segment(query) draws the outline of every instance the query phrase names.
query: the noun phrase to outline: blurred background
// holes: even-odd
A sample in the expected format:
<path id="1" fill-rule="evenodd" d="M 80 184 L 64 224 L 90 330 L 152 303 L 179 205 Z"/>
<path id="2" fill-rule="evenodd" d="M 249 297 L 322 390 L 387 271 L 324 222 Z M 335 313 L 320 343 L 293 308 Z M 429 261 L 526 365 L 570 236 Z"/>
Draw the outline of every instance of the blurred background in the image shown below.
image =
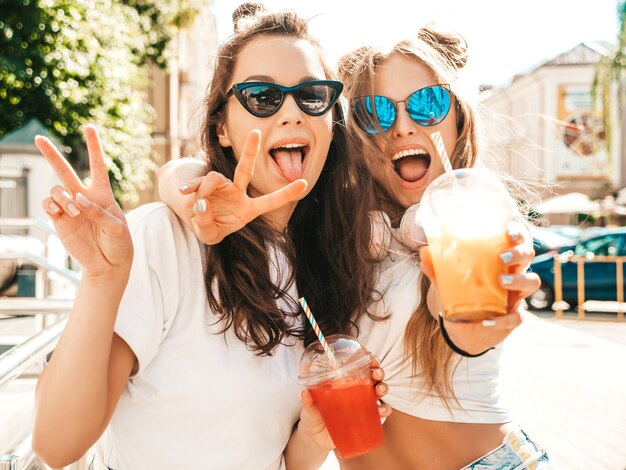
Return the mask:
<path id="1" fill-rule="evenodd" d="M 510 370 L 520 370 L 533 362 L 535 373 L 550 381 L 572 361 L 546 361 L 546 348 L 559 336 L 561 348 L 548 357 L 576 357 L 577 382 L 569 374 L 562 394 L 533 402 L 533 408 L 520 406 L 521 420 L 556 457 L 557 469 L 626 469 L 626 451 L 617 451 L 626 435 L 626 401 L 623 389 L 626 373 L 620 360 L 590 382 L 583 379 L 626 352 L 623 262 L 626 258 L 626 118 L 624 100 L 626 61 L 625 2 L 613 0 L 528 0 L 524 2 L 443 0 L 436 2 L 318 0 L 314 2 L 264 0 L 267 8 L 293 8 L 309 19 L 312 32 L 319 37 L 332 63 L 361 44 L 385 45 L 417 33 L 420 26 L 432 21 L 444 23 L 466 36 L 470 60 L 463 73 L 466 92 L 485 109 L 489 163 L 494 169 L 536 187 L 529 208 L 537 257 L 530 268 L 541 276 L 542 287 L 526 301 L 540 322 L 531 336 L 523 327 L 511 343 Z M 80 270 L 64 252 L 39 205 L 57 179 L 32 143 L 36 134 L 48 135 L 84 176 L 88 164 L 80 129 L 87 123 L 95 122 L 102 134 L 116 197 L 126 210 L 156 199 L 154 169 L 169 160 L 199 153 L 197 133 L 216 46 L 232 33 L 231 14 L 240 2 L 231 0 L 0 0 L 0 455 L 0 468 L 12 454 L 22 468 L 40 468 L 29 447 L 33 386 L 46 356 L 54 347 L 75 292 Z M 595 419 L 587 416 L 579 432 L 589 432 L 590 445 L 576 446 L 565 436 L 576 408 L 593 395 Z M 508 384 L 523 406 L 537 390 L 523 374 L 510 375 Z M 554 422 L 548 423 L 541 416 L 554 412 Z M 581 345 L 593 352 L 580 357 Z M 338 468 L 333 460 L 325 468 Z M 571 387 L 580 391 L 573 399 Z"/>

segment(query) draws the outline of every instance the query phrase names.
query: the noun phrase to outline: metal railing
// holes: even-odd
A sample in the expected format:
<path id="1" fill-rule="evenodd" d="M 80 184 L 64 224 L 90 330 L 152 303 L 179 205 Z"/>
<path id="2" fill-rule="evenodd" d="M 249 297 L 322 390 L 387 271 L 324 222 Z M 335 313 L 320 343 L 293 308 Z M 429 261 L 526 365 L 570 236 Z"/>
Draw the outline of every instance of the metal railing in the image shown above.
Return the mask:
<path id="1" fill-rule="evenodd" d="M 565 253 L 554 257 L 554 282 L 555 300 L 554 307 L 557 319 L 563 318 L 563 291 L 562 264 L 566 262 L 575 262 L 577 266 L 577 290 L 578 318 L 582 320 L 586 319 L 585 310 L 585 263 L 604 262 L 616 263 L 616 279 L 617 321 L 624 321 L 624 311 L 623 307 L 624 297 L 624 280 L 623 267 L 626 256 L 595 256 L 591 257 L 583 256 L 575 256 L 569 253 Z"/>
<path id="2" fill-rule="evenodd" d="M 0 356 L 0 390 L 19 378 L 31 367 L 43 367 L 46 358 L 54 349 L 67 322 L 67 317 L 57 321 L 59 314 L 69 310 L 73 301 L 41 298 L 13 298 L 3 300 L 0 314 L 9 315 L 34 315 L 39 318 L 44 317 L 44 321 L 39 324 L 44 328 L 22 343 L 12 347 Z M 47 468 L 33 452 L 31 442 L 31 429 L 25 428 L 16 438 L 20 441 L 10 449 L 0 449 L 0 470 L 27 470 L 31 468 Z M 25 260 L 41 268 L 47 278 L 49 272 L 54 272 L 76 286 L 81 278 L 76 272 L 50 262 L 47 258 L 34 253 L 6 251 L 0 254 L 0 259 Z M 48 253 L 48 237 L 56 232 L 46 221 L 39 219 L 17 218 L 0 219 L 0 228 L 20 228 L 26 231 L 35 228 L 42 230 L 46 236 L 44 248 L 47 257 Z M 66 468 L 66 470 L 87 470 L 89 457 L 85 456 Z M 56 322 L 45 328 L 45 317 L 54 317 Z M 46 296 L 49 285 L 46 281 Z"/>

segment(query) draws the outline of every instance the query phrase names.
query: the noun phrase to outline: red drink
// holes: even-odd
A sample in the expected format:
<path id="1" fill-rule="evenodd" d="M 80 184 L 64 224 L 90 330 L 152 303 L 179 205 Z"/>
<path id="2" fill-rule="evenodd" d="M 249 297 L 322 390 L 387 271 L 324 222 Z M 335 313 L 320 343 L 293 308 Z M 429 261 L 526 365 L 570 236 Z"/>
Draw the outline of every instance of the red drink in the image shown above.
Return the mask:
<path id="1" fill-rule="evenodd" d="M 382 445 L 384 441 L 384 437 L 376 402 L 373 386 L 368 377 L 355 381 L 335 383 L 327 381 L 308 388 L 312 395 L 315 403 L 321 414 L 336 447 L 338 455 L 342 458 L 348 458 L 361 455 Z"/>
<path id="2" fill-rule="evenodd" d="M 384 437 L 372 381 L 370 368 L 371 354 L 360 345 L 356 339 L 345 335 L 332 335 L 326 338 L 329 349 L 326 353 L 319 343 L 310 344 L 305 350 L 300 360 L 300 382 L 309 390 L 335 445 L 337 453 L 341 458 L 355 457 L 366 453 L 384 444 Z"/>

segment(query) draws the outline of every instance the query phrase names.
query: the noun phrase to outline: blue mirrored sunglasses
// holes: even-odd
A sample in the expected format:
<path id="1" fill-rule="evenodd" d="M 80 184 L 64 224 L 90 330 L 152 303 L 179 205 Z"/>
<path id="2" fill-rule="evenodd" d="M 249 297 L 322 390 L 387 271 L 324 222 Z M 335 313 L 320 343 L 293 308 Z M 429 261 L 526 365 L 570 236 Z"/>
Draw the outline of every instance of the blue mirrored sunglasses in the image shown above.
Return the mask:
<path id="1" fill-rule="evenodd" d="M 396 101 L 384 96 L 367 96 L 353 99 L 351 103 L 352 116 L 361 129 L 370 134 L 376 134 L 388 131 L 393 125 L 397 117 L 397 105 L 404 102 L 406 111 L 414 122 L 422 126 L 433 126 L 442 122 L 450 111 L 451 97 L 450 86 L 446 84 L 440 84 L 423 88 L 414 92 L 403 101 Z"/>
<path id="2" fill-rule="evenodd" d="M 246 82 L 235 84 L 228 92 L 224 98 L 228 99 L 233 94 L 246 110 L 257 117 L 269 117 L 279 110 L 288 94 L 292 94 L 299 108 L 305 113 L 312 116 L 324 115 L 335 103 L 339 97 L 344 86 L 340 81 L 320 80 L 302 82 L 292 87 L 287 87 L 268 82 Z"/>

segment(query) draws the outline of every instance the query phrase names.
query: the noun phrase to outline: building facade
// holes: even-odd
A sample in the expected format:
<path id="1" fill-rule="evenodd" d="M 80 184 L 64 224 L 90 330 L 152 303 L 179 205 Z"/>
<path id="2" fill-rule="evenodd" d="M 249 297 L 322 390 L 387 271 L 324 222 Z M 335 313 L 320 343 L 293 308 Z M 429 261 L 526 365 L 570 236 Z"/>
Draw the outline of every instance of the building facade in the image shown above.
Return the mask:
<path id="1" fill-rule="evenodd" d="M 597 63 L 603 55 L 608 55 L 607 45 L 592 43 L 582 43 L 570 50 L 561 54 L 525 75 L 516 76 L 508 86 L 500 89 L 489 89 L 481 94 L 481 100 L 488 114 L 488 130 L 491 150 L 500 155 L 499 168 L 514 177 L 540 181 L 547 184 L 554 194 L 565 194 L 571 192 L 581 192 L 593 198 L 601 198 L 625 185 L 620 126 L 615 120 L 610 154 L 600 140 L 605 138 L 604 132 L 598 128 L 600 121 L 592 108 L 592 88 Z M 595 138 L 592 129 L 599 129 Z"/>
<path id="2" fill-rule="evenodd" d="M 153 145 L 155 152 L 155 163 L 159 166 L 170 160 L 186 155 L 196 155 L 199 151 L 198 132 L 202 118 L 202 105 L 212 74 L 214 56 L 218 43 L 215 17 L 209 5 L 203 5 L 192 27 L 181 32 L 175 40 L 177 52 L 170 62 L 169 70 L 165 72 L 154 65 L 150 69 L 150 84 L 147 91 L 147 101 L 155 110 L 155 121 L 153 125 Z M 159 199 L 155 180 L 153 187 L 141 193 L 139 204 Z"/>

